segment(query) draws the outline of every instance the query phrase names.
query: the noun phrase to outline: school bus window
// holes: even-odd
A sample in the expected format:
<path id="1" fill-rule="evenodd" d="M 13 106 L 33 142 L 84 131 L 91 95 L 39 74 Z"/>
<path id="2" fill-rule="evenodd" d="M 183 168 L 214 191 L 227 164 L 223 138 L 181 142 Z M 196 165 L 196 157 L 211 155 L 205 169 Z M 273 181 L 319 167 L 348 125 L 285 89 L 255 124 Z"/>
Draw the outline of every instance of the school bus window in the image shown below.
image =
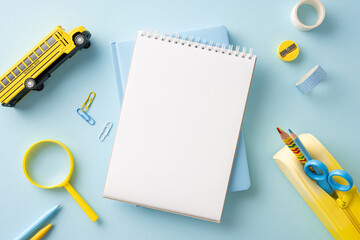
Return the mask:
<path id="1" fill-rule="evenodd" d="M 2 81 L 2 82 L 5 86 L 9 84 L 9 82 L 5 77 Z"/>
<path id="2" fill-rule="evenodd" d="M 47 47 L 46 43 L 45 43 L 41 45 L 42 50 L 45 51 L 48 49 L 48 45 Z"/>
<path id="3" fill-rule="evenodd" d="M 43 52 L 41 52 L 43 51 L 39 48 L 35 50 L 35 53 L 39 56 L 41 56 Z"/>
<path id="4" fill-rule="evenodd" d="M 2 84 L 0 84 L 0 91 L 4 88 Z"/>
<path id="5" fill-rule="evenodd" d="M 22 71 L 24 71 L 26 67 L 25 66 L 22 62 L 19 66 L 18 64 L 18 68 Z"/>
<path id="6" fill-rule="evenodd" d="M 6 77 L 8 77 L 11 82 L 14 78 L 15 78 L 13 74 L 11 73 Z"/>
<path id="7" fill-rule="evenodd" d="M 16 76 L 20 75 L 20 72 L 16 67 L 13 71 L 13 72 Z"/>
<path id="8" fill-rule="evenodd" d="M 37 57 L 33 52 L 30 56 L 30 58 L 33 62 L 34 61 L 38 58 Z"/>
<path id="9" fill-rule="evenodd" d="M 32 62 L 28 59 L 30 58 L 26 58 L 24 62 L 28 67 L 31 63 Z"/>
<path id="10" fill-rule="evenodd" d="M 47 42 L 49 46 L 52 46 L 56 41 L 54 37 L 50 37 L 46 42 Z"/>

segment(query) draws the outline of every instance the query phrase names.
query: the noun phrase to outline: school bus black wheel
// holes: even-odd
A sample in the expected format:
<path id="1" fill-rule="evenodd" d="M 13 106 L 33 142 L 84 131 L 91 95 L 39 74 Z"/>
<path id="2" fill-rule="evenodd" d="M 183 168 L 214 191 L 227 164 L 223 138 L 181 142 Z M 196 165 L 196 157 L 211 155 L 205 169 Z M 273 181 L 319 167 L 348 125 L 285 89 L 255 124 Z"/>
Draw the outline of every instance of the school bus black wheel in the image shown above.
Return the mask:
<path id="1" fill-rule="evenodd" d="M 14 107 L 16 104 L 15 100 L 14 102 L 9 103 L 9 107 Z"/>
<path id="2" fill-rule="evenodd" d="M 77 33 L 76 35 L 75 33 L 74 39 L 73 39 L 76 46 L 81 46 L 85 43 L 86 43 L 87 40 L 85 36 L 81 33 Z"/>
<path id="3" fill-rule="evenodd" d="M 24 84 L 26 89 L 31 90 L 33 90 L 34 89 L 36 85 L 36 81 L 32 78 L 29 78 L 25 80 Z"/>
<path id="4" fill-rule="evenodd" d="M 44 84 L 39 85 L 36 89 L 33 90 L 40 91 L 44 89 Z"/>
<path id="5" fill-rule="evenodd" d="M 86 49 L 90 47 L 91 46 L 91 42 L 89 41 L 84 47 L 84 49 Z"/>

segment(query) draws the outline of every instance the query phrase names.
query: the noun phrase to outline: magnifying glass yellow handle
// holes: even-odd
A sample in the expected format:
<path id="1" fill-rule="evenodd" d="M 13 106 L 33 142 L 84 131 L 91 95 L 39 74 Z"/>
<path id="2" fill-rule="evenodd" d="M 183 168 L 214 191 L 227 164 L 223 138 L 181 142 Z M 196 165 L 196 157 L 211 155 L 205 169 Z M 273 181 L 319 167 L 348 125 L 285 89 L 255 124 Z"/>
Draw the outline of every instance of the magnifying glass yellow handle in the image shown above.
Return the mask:
<path id="1" fill-rule="evenodd" d="M 65 188 L 71 195 L 76 201 L 86 214 L 87 214 L 91 221 L 95 222 L 98 218 L 98 216 L 90 207 L 85 201 L 76 191 L 70 184 L 71 183 L 68 183 L 64 185 Z"/>

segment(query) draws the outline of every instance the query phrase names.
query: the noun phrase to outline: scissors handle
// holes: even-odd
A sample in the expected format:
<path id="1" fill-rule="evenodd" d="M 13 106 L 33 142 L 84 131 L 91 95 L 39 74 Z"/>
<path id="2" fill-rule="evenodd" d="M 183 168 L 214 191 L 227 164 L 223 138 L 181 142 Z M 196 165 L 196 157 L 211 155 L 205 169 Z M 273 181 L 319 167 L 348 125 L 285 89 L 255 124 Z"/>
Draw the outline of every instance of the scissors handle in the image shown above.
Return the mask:
<path id="1" fill-rule="evenodd" d="M 98 218 L 98 216 L 90 207 L 85 201 L 76 191 L 70 184 L 71 183 L 68 183 L 64 185 L 65 188 L 71 195 L 76 201 L 79 205 L 84 211 L 87 214 L 91 221 L 95 222 Z"/>
<path id="2" fill-rule="evenodd" d="M 339 170 L 339 169 L 334 170 L 329 173 L 327 166 L 323 163 L 317 160 L 310 160 L 305 164 L 304 169 L 306 174 L 312 179 L 316 181 L 321 188 L 331 195 L 332 195 L 333 191 L 334 190 L 345 191 L 349 191 L 353 186 L 353 180 L 350 174 L 349 174 L 343 170 Z M 336 176 L 343 178 L 348 184 L 347 185 L 343 185 L 335 181 L 334 178 Z M 310 165 L 315 171 L 315 173 L 310 170 Z"/>
<path id="3" fill-rule="evenodd" d="M 308 177 L 316 181 L 318 185 L 330 195 L 332 195 L 333 191 L 333 187 L 329 184 L 328 179 L 329 172 L 327 166 L 323 163 L 321 161 L 315 160 L 310 160 L 305 164 L 304 169 L 305 173 L 309 176 Z M 314 169 L 315 173 L 310 170 L 310 166 Z"/>
<path id="4" fill-rule="evenodd" d="M 353 180 L 350 174 L 342 170 L 337 169 L 335 170 L 334 170 L 329 173 L 328 180 L 329 184 L 335 189 L 341 191 L 349 191 L 353 186 Z M 348 185 L 344 185 L 340 184 L 334 180 L 333 176 L 337 176 L 343 178 L 346 182 L 347 180 Z"/>

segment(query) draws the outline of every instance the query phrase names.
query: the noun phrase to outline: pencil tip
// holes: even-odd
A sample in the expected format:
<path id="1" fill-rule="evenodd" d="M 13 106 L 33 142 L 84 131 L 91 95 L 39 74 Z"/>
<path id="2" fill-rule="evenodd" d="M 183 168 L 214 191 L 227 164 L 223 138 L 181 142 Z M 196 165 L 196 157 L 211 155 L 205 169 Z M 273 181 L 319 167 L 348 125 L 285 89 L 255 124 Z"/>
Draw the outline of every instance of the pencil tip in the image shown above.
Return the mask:
<path id="1" fill-rule="evenodd" d="M 58 207 L 62 206 L 62 203 L 60 203 L 59 205 L 58 203 Z"/>
<path id="2" fill-rule="evenodd" d="M 290 130 L 292 129 L 288 129 L 290 133 L 294 133 Z"/>
<path id="3" fill-rule="evenodd" d="M 278 127 L 277 126 L 277 131 L 280 133 L 284 132 Z"/>

